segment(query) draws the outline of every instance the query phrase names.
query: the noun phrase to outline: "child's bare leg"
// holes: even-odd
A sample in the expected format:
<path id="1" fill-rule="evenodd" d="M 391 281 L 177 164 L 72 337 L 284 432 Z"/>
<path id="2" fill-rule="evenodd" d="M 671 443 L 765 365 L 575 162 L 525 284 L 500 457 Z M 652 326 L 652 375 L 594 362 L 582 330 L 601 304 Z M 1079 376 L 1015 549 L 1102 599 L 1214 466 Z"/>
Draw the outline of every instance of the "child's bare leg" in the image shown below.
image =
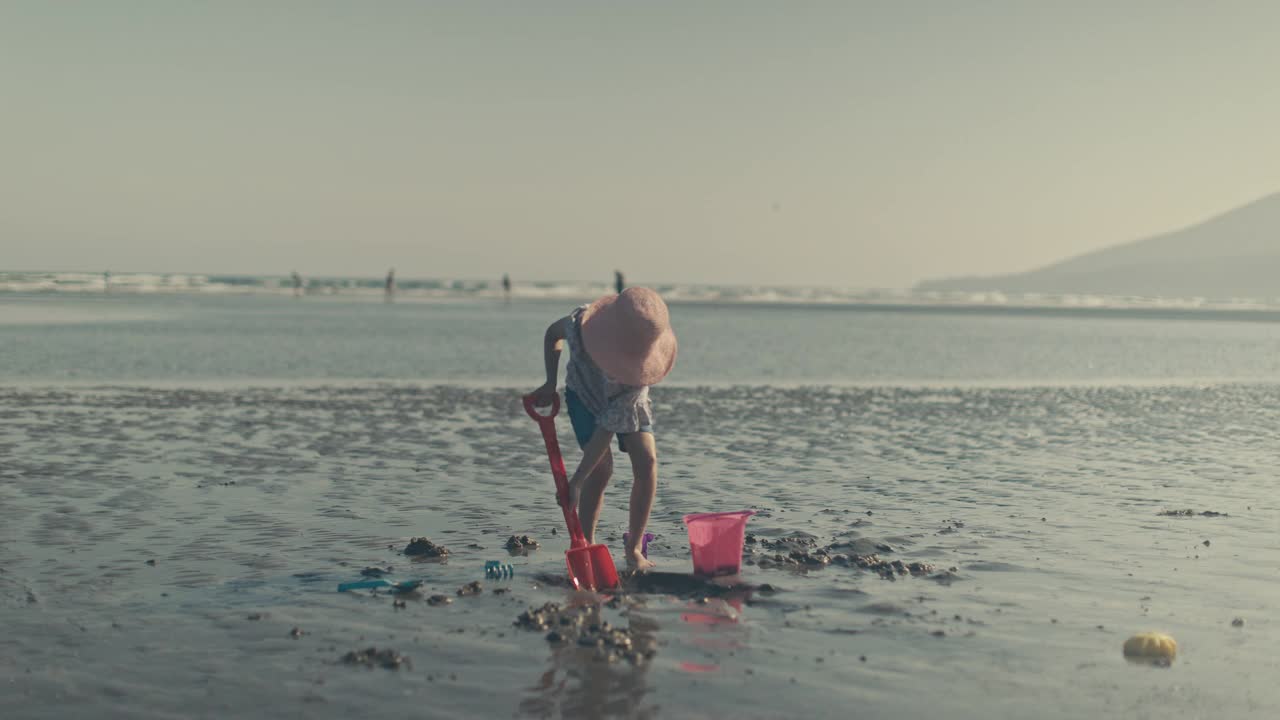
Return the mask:
<path id="1" fill-rule="evenodd" d="M 570 500 L 571 507 L 578 508 L 580 504 L 580 496 L 590 477 L 602 462 L 607 459 L 609 463 L 608 469 L 603 472 L 603 482 L 607 485 L 612 470 L 610 444 L 614 435 L 607 431 L 597 429 L 583 449 L 583 457 L 569 482 Z M 589 526 L 579 511 L 583 528 L 594 527 L 594 523 Z M 583 529 L 586 536 L 591 537 L 590 529 Z M 603 494 L 603 486 L 598 491 Z"/>
<path id="2" fill-rule="evenodd" d="M 581 484 L 578 500 L 578 509 L 579 519 L 588 544 L 594 544 L 594 534 L 603 499 L 604 492 L 611 478 L 613 467 L 612 452 L 607 448 L 594 468 L 587 476 Z"/>
<path id="3" fill-rule="evenodd" d="M 629 541 L 625 550 L 628 566 L 637 569 L 653 568 L 654 564 L 642 555 L 643 537 L 647 525 L 656 494 L 657 469 L 656 445 L 652 433 L 644 432 L 627 433 L 625 442 L 633 470 L 634 480 L 631 493 L 629 517 Z"/>

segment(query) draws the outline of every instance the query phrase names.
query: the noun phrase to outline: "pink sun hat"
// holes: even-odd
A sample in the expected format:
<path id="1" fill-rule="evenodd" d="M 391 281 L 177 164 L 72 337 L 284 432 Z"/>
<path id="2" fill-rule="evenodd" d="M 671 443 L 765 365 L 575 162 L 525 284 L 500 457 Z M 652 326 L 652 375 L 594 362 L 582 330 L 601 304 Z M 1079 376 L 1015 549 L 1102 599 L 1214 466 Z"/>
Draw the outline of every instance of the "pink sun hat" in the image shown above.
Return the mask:
<path id="1" fill-rule="evenodd" d="M 587 307 L 581 319 L 581 332 L 586 351 L 597 366 L 616 381 L 630 386 L 646 386 L 655 384 L 665 377 L 673 367 L 677 352 L 676 337 L 670 325 L 668 307 L 655 291 L 642 287 L 631 287 L 621 293 L 604 296 Z"/>

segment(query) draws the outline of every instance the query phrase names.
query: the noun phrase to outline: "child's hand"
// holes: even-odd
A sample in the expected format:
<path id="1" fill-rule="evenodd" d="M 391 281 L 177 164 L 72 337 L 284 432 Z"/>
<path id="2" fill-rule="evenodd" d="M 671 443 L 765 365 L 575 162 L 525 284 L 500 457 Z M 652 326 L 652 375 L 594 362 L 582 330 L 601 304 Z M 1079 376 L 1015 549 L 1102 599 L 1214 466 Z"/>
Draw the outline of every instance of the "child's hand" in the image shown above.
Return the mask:
<path id="1" fill-rule="evenodd" d="M 549 383 L 536 388 L 531 394 L 535 407 L 544 407 L 552 404 L 557 396 L 555 384 Z"/>

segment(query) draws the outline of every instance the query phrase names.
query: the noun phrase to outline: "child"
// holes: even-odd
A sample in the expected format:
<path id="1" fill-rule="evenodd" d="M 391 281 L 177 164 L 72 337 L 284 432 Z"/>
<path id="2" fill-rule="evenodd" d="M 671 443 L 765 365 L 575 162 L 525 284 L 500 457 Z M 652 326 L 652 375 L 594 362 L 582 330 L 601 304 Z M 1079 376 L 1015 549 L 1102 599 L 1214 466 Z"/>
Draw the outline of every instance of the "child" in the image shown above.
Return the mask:
<path id="1" fill-rule="evenodd" d="M 656 492 L 657 462 L 652 410 L 647 389 L 671 372 L 677 352 L 677 340 L 670 326 L 667 307 L 658 294 L 649 288 L 631 287 L 618 294 L 605 296 L 552 323 L 545 332 L 544 349 L 547 382 L 533 392 L 535 406 L 550 405 L 556 392 L 559 357 L 565 340 L 571 351 L 566 373 L 565 405 L 584 457 L 570 480 L 570 499 L 576 506 L 588 544 L 592 543 L 604 493 L 612 474 L 611 438 L 616 434 L 620 449 L 629 455 L 634 476 L 629 509 L 629 539 L 624 551 L 628 566 L 638 570 L 653 567 L 653 563 L 643 557 L 641 544 Z"/>

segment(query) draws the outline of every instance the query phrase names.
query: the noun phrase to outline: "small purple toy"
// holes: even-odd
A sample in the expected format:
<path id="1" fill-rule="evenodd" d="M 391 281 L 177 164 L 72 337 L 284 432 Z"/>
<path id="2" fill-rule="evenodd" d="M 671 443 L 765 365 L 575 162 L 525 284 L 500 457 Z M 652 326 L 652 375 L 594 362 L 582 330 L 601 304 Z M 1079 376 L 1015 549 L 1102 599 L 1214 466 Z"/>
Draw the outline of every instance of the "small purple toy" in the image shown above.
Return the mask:
<path id="1" fill-rule="evenodd" d="M 642 536 L 642 556 L 647 557 L 647 547 L 650 541 L 656 538 L 654 534 L 647 532 Z M 628 542 L 629 538 L 629 532 L 624 532 L 623 538 L 625 546 Z"/>

